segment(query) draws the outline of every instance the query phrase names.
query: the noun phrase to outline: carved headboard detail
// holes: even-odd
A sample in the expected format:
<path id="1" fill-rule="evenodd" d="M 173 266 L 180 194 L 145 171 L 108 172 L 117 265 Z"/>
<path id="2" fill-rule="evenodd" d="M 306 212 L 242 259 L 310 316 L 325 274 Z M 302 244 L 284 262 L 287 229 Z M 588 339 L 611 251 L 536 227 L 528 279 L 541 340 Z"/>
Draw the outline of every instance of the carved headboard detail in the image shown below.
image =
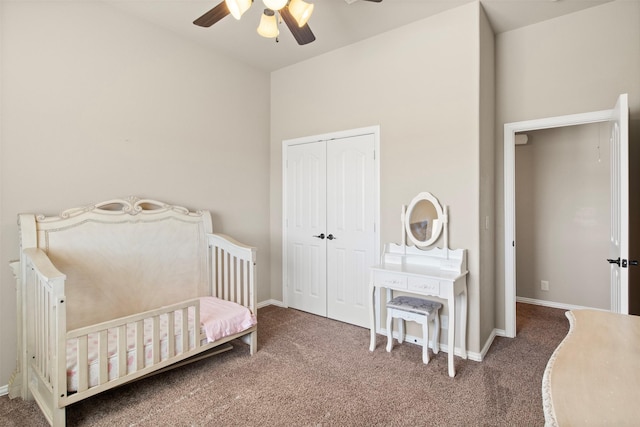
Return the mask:
<path id="1" fill-rule="evenodd" d="M 184 207 L 174 206 L 148 199 L 129 197 L 122 199 L 115 199 L 93 205 L 65 210 L 57 216 L 34 215 L 24 214 L 19 216 L 22 247 L 39 247 L 46 252 L 56 266 L 67 274 L 67 326 L 69 330 L 148 310 L 206 294 L 209 269 L 207 262 L 207 234 L 212 232 L 211 215 L 206 211 L 190 211 Z"/>

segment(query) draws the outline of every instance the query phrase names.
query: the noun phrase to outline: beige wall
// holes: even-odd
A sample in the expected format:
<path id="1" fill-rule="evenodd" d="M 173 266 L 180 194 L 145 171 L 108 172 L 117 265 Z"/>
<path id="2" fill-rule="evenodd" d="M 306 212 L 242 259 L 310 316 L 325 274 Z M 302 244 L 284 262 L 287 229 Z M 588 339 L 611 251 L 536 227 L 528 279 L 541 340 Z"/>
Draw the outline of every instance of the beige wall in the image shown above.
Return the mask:
<path id="1" fill-rule="evenodd" d="M 518 243 L 516 257 L 516 296 L 559 303 L 605 309 L 610 309 L 610 266 L 605 261 L 609 254 L 610 204 L 609 123 L 601 123 L 528 132 L 528 144 L 516 146 L 516 234 Z M 541 280 L 549 281 L 549 291 L 541 291 Z"/>
<path id="2" fill-rule="evenodd" d="M 1 93 L 1 219 L 2 241 L 0 261 L 0 385 L 6 385 L 15 363 L 15 286 L 7 261 L 18 257 L 16 218 L 18 212 L 58 213 L 61 209 L 122 196 L 137 195 L 213 212 L 214 230 L 233 235 L 239 240 L 258 247 L 260 287 L 258 301 L 269 299 L 268 225 L 269 113 L 269 75 L 228 60 L 99 2 L 1 2 L 3 18 L 0 28 L 2 44 Z"/>
<path id="3" fill-rule="evenodd" d="M 504 329 L 504 256 L 503 129 L 504 123 L 547 117 L 608 109 L 613 108 L 619 93 L 629 93 L 631 117 L 640 117 L 640 1 L 616 1 L 534 25 L 500 34 L 496 36 L 496 93 L 497 99 L 496 134 L 497 138 L 496 155 L 496 326 Z"/>
<path id="4" fill-rule="evenodd" d="M 380 124 L 381 134 L 381 242 L 400 242 L 399 222 L 400 207 L 422 191 L 432 192 L 450 211 L 450 247 L 469 249 L 469 319 L 468 349 L 479 351 L 478 321 L 479 317 L 479 242 L 478 231 L 479 169 L 478 144 L 479 67 L 478 60 L 479 4 L 470 4 L 272 73 L 271 98 L 271 232 L 272 241 L 271 290 L 274 299 L 282 299 L 281 245 L 282 191 L 282 140 Z"/>
<path id="5" fill-rule="evenodd" d="M 480 242 L 479 254 L 480 276 L 479 306 L 480 344 L 484 345 L 495 327 L 495 206 L 494 202 L 495 184 L 494 154 L 496 149 L 495 130 L 495 37 L 492 29 L 482 9 L 480 19 L 479 44 L 480 80 L 479 91 L 479 163 L 480 167 L 479 184 L 480 193 L 479 198 L 479 207 L 478 230 Z"/>

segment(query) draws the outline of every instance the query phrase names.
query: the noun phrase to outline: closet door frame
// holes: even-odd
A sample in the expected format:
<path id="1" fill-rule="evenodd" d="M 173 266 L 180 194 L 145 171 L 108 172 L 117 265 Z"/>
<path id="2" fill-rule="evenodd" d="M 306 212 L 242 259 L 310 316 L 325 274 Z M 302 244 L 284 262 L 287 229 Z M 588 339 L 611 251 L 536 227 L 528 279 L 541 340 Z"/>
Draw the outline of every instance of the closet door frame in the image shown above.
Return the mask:
<path id="1" fill-rule="evenodd" d="M 287 158 L 288 146 L 339 139 L 371 134 L 374 136 L 374 147 L 375 151 L 374 164 L 374 205 L 375 207 L 374 218 L 375 225 L 374 230 L 374 259 L 379 261 L 380 257 L 380 156 L 380 125 L 371 126 L 310 136 L 302 137 L 293 139 L 283 140 L 282 147 L 282 262 L 282 290 L 283 306 L 289 307 L 287 285 L 288 281 L 287 250 L 287 217 L 286 217 L 288 198 L 287 183 Z"/>

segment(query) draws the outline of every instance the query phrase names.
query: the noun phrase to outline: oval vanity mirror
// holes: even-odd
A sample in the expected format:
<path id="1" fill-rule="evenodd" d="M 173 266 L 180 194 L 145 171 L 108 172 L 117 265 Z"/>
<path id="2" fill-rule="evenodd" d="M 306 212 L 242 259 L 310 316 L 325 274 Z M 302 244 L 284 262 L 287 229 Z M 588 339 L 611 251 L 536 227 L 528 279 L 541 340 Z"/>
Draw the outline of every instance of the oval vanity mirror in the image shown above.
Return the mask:
<path id="1" fill-rule="evenodd" d="M 444 218 L 444 214 L 441 206 L 438 201 L 431 193 L 423 192 L 414 197 L 407 209 L 405 216 L 405 230 L 409 238 L 414 245 L 418 247 L 426 247 L 435 243 L 439 238 L 443 228 Z"/>

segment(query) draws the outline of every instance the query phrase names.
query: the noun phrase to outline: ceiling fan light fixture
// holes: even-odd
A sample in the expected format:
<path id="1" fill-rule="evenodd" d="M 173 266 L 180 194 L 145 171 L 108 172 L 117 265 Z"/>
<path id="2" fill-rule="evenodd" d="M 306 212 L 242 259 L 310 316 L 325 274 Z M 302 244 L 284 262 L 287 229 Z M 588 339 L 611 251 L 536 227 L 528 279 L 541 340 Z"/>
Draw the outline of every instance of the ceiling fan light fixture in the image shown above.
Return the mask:
<path id="1" fill-rule="evenodd" d="M 270 9 L 265 9 L 261 17 L 260 23 L 257 29 L 258 34 L 266 38 L 274 38 L 279 35 L 279 31 L 276 17 L 274 11 Z"/>
<path id="2" fill-rule="evenodd" d="M 299 27 L 303 27 L 308 21 L 312 13 L 314 8 L 314 4 L 305 2 L 304 0 L 291 0 L 289 7 L 289 11 L 296 21 Z"/>
<path id="3" fill-rule="evenodd" d="M 244 13 L 249 9 L 252 3 L 252 0 L 224 0 L 230 13 L 235 19 L 239 20 Z"/>
<path id="4" fill-rule="evenodd" d="M 273 10 L 273 11 L 277 11 L 281 9 L 286 6 L 288 0 L 263 0 L 263 2 L 267 8 Z"/>

